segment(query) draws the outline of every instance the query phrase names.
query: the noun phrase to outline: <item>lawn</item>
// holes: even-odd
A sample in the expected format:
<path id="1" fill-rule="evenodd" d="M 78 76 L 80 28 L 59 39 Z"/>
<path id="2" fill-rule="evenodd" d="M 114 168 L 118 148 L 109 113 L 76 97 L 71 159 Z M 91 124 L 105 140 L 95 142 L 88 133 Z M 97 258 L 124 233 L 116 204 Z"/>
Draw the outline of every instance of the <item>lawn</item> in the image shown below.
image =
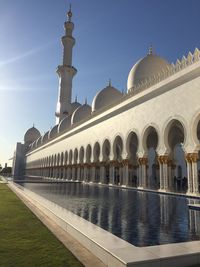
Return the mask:
<path id="1" fill-rule="evenodd" d="M 36 267 L 40 266 L 49 267 L 84 267 L 64 246 L 36 217 L 17 197 L 7 186 L 6 184 L 0 184 L 0 267 Z"/>

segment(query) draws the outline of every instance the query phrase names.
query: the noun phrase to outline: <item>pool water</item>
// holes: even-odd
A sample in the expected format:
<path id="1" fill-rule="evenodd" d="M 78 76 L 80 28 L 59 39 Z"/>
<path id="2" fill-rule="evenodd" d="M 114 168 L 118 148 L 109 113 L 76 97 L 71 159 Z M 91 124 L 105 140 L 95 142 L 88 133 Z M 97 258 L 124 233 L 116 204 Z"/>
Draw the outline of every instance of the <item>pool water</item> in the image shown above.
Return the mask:
<path id="1" fill-rule="evenodd" d="M 72 183 L 47 183 L 43 184 L 31 183 L 23 183 L 22 185 L 28 189 L 50 200 L 91 222 L 136 246 L 146 246 L 195 240 L 200 240 L 200 211 L 192 211 L 188 209 L 187 203 L 200 203 L 200 200 L 192 200 L 185 197 L 178 197 L 174 196 L 128 189 L 110 187 L 92 184 Z"/>

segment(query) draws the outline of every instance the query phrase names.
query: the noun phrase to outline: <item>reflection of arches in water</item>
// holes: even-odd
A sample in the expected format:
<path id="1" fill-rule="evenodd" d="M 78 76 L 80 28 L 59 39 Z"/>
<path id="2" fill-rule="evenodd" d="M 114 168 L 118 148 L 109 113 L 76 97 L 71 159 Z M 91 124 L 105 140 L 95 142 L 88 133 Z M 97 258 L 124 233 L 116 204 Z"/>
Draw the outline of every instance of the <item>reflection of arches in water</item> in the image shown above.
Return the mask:
<path id="1" fill-rule="evenodd" d="M 115 167 L 114 180 L 114 184 L 116 185 L 120 184 L 120 170 L 119 166 L 117 166 Z"/>
<path id="2" fill-rule="evenodd" d="M 98 182 L 96 183 L 100 182 L 100 166 L 96 166 L 95 171 L 95 182 Z"/>
<path id="3" fill-rule="evenodd" d="M 190 231 L 194 232 L 197 236 L 199 240 L 200 232 L 200 213 L 199 211 L 191 210 L 190 208 L 189 213 L 189 225 Z"/>
<path id="4" fill-rule="evenodd" d="M 108 163 L 105 167 L 105 184 L 109 184 L 109 176 L 110 166 Z"/>

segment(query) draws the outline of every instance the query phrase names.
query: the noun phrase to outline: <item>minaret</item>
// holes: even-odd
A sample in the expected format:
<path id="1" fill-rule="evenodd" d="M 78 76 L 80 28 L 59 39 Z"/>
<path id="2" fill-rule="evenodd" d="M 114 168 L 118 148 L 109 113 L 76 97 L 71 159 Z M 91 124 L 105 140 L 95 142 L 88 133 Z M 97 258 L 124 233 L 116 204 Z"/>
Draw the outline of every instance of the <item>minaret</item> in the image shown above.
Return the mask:
<path id="1" fill-rule="evenodd" d="M 63 65 L 59 65 L 57 69 L 57 73 L 59 77 L 59 89 L 57 106 L 55 116 L 56 114 L 56 124 L 57 124 L 65 117 L 70 114 L 71 110 L 72 85 L 72 80 L 77 71 L 72 65 L 72 50 L 75 43 L 75 39 L 73 38 L 72 33 L 74 26 L 73 22 L 71 22 L 72 14 L 71 10 L 71 6 L 70 4 L 70 8 L 67 14 L 68 19 L 67 20 L 64 24 L 65 31 L 65 35 L 63 36 L 61 40 L 64 48 L 63 57 Z"/>

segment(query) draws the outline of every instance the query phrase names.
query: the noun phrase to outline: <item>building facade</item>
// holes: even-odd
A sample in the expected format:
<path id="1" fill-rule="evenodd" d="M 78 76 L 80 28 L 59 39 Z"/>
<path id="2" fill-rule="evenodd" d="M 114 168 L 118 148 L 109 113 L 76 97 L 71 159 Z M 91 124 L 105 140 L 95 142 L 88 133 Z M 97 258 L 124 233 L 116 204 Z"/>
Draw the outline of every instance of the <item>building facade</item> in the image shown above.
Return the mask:
<path id="1" fill-rule="evenodd" d="M 199 164 L 200 138 L 200 52 L 196 47 L 194 53 L 189 52 L 187 56 L 183 56 L 181 60 L 177 60 L 175 64 L 170 64 L 163 58 L 154 54 L 150 47 L 148 55 L 141 59 L 132 67 L 127 80 L 127 92 L 123 94 L 109 83 L 106 87 L 96 94 L 90 107 L 88 103 L 81 104 L 71 99 L 73 78 L 77 71 L 72 65 L 72 51 L 75 41 L 73 34 L 74 25 L 72 21 L 72 13 L 69 9 L 68 19 L 65 23 L 65 34 L 62 38 L 63 50 L 63 63 L 57 69 L 59 80 L 59 89 L 56 113 L 56 125 L 42 136 L 34 126 L 26 132 L 23 145 L 18 142 L 13 161 L 13 175 L 15 179 L 23 176 L 40 177 L 48 179 L 61 179 L 125 186 L 169 192 L 178 190 L 191 195 L 199 195 L 200 189 L 200 168 Z"/>

